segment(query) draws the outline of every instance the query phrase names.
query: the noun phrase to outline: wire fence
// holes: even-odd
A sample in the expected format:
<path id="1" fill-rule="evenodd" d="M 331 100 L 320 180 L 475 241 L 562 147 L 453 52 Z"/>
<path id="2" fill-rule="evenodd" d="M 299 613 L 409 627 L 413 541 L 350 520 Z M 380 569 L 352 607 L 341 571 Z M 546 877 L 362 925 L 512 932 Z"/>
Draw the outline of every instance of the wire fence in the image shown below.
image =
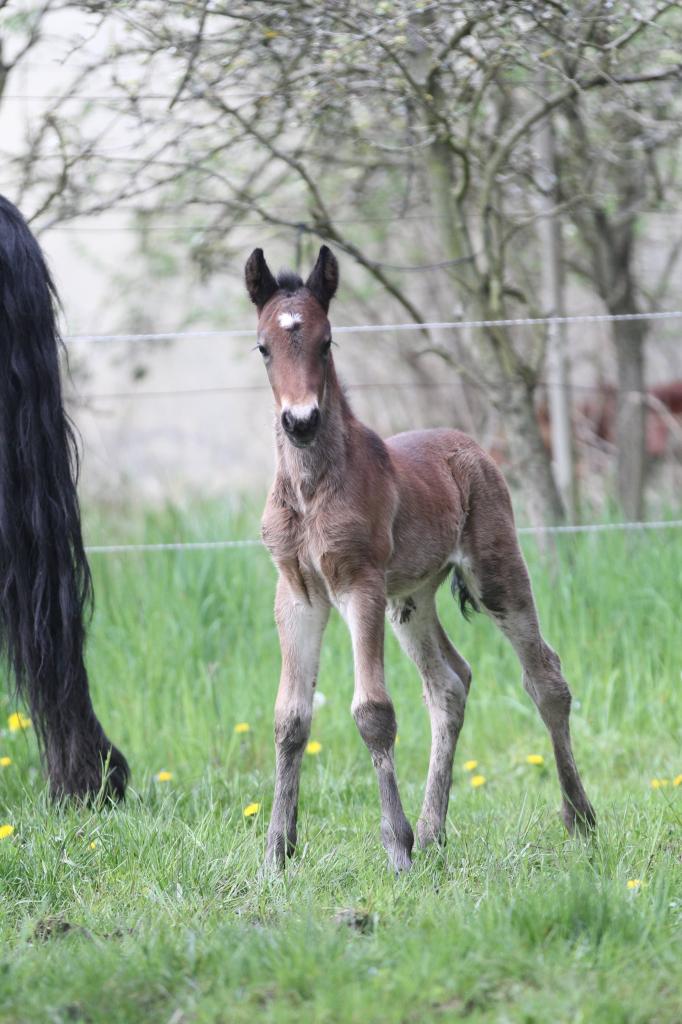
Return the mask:
<path id="1" fill-rule="evenodd" d="M 87 392 L 75 391 L 73 397 L 82 401 L 142 399 L 166 399 L 178 397 L 198 397 L 214 395 L 259 393 L 268 393 L 272 390 L 268 384 L 239 384 L 189 388 L 161 389 L 152 391 L 138 390 L 103 392 Z M 463 383 L 459 378 L 445 381 L 383 381 L 347 383 L 343 387 L 349 391 L 382 390 L 448 390 L 461 387 Z M 622 388 L 605 384 L 573 384 L 539 379 L 536 386 L 547 388 L 560 388 L 566 391 L 600 395 L 605 399 L 612 395 L 623 394 L 647 398 L 652 397 L 650 391 L 628 388 Z M 485 391 L 485 385 L 473 379 L 466 378 L 465 384 Z"/>
<path id="2" fill-rule="evenodd" d="M 560 316 L 513 318 L 494 320 L 446 321 L 421 323 L 409 322 L 385 324 L 348 325 L 335 328 L 335 334 L 353 334 L 398 331 L 449 330 L 570 324 L 602 323 L 628 321 L 662 321 L 682 319 L 682 310 L 620 314 L 583 314 Z M 260 539 L 240 539 L 89 545 L 86 549 L 89 555 L 111 555 L 115 554 L 212 551 L 254 548 L 265 550 Z M 658 520 L 650 521 L 553 525 L 520 527 L 517 532 L 522 536 L 600 534 L 618 531 L 634 532 L 682 528 L 682 520 Z M 132 343 L 166 341 L 178 338 L 255 338 L 256 332 L 252 329 L 229 329 L 212 331 L 180 331 L 153 333 L 66 336 L 64 340 L 69 343 L 88 342 L 119 342 Z M 153 398 L 259 391 L 268 390 L 268 385 L 229 385 L 205 388 L 97 393 L 78 397 L 93 399 L 107 399 L 149 397 Z M 455 387 L 461 383 L 456 380 L 444 382 L 368 382 L 348 385 L 353 388 Z M 603 391 L 600 385 L 565 385 L 576 390 Z M 540 381 L 543 386 L 556 387 L 557 383 Z M 631 389 L 620 389 L 626 393 L 644 394 Z"/>
<path id="3" fill-rule="evenodd" d="M 181 207 L 159 205 L 152 210 L 117 204 L 117 211 L 129 213 L 139 218 L 138 223 L 115 224 L 101 224 L 49 223 L 41 229 L 42 233 L 87 235 L 94 234 L 129 234 L 144 236 L 150 233 L 189 235 L 220 231 L 224 233 L 224 229 L 220 222 L 208 222 L 162 223 L 152 222 L 150 218 L 165 210 L 175 213 L 186 212 L 191 203 Z M 355 226 L 386 225 L 439 220 L 438 216 L 425 210 L 420 213 L 404 213 L 392 215 L 331 215 L 334 225 Z M 254 221 L 239 221 L 239 228 L 259 229 L 268 228 L 285 229 L 294 231 L 309 227 L 309 210 L 292 217 L 291 211 L 287 209 L 280 211 L 270 211 L 276 216 L 280 213 L 288 215 L 297 225 L 271 223 L 262 219 Z M 456 260 L 443 260 L 414 267 L 379 263 L 382 267 L 398 270 L 421 270 L 434 269 L 468 261 L 467 257 Z M 639 215 L 645 217 L 664 217 L 668 220 L 682 219 L 682 210 L 664 209 L 638 210 Z M 73 219 L 78 220 L 97 215 L 84 213 Z"/>
<path id="4" fill-rule="evenodd" d="M 619 314 L 584 314 L 487 320 L 415 322 L 351 325 L 345 325 L 334 328 L 334 335 L 442 330 L 459 330 L 483 328 L 522 327 L 637 321 L 665 321 L 682 319 L 682 310 Z M 76 392 L 75 397 L 84 401 L 197 397 L 209 395 L 268 392 L 268 384 L 226 384 L 200 387 L 148 390 L 134 389 L 106 392 Z M 63 339 L 69 344 L 86 342 L 153 343 L 181 339 L 209 340 L 255 338 L 257 332 L 252 328 L 218 330 L 191 330 L 149 333 L 68 335 Z M 440 390 L 462 386 L 459 379 L 444 381 L 393 381 L 389 380 L 351 383 L 346 386 L 351 390 L 390 389 Z M 608 391 L 645 397 L 649 392 L 600 384 L 579 384 L 537 380 L 538 387 L 562 388 L 569 391 L 603 394 Z"/>
<path id="5" fill-rule="evenodd" d="M 261 540 L 253 539 L 211 540 L 188 542 L 180 541 L 176 542 L 127 544 L 89 545 L 85 549 L 89 555 L 103 555 L 137 553 L 188 552 L 226 550 L 253 548 L 266 550 Z M 654 521 L 553 525 L 533 527 L 521 527 L 516 530 L 519 535 L 554 535 L 599 534 L 622 531 L 633 532 L 682 528 L 682 520 L 660 520 Z"/>
<path id="6" fill-rule="evenodd" d="M 513 327 L 524 327 L 638 321 L 661 321 L 682 319 L 682 310 L 613 314 L 602 314 L 598 313 L 555 316 L 496 319 L 387 323 L 338 326 L 332 329 L 335 335 L 446 330 L 489 329 Z M 120 342 L 129 343 L 166 341 L 183 338 L 209 339 L 242 338 L 256 338 L 256 329 L 192 330 L 140 333 L 66 335 L 63 340 L 68 344 L 100 342 Z"/>
<path id="7" fill-rule="evenodd" d="M 140 207 L 117 204 L 116 210 L 140 217 L 138 224 L 91 224 L 59 223 L 49 224 L 44 230 L 52 233 L 96 234 L 127 233 L 143 234 L 149 232 L 211 232 L 221 227 L 218 223 L 207 221 L 202 222 L 152 223 L 144 219 L 164 211 L 184 214 L 191 204 L 188 203 L 181 207 L 160 205 L 151 210 Z M 354 224 L 361 225 L 384 224 L 400 224 L 413 221 L 419 222 L 439 220 L 439 216 L 425 210 L 420 213 L 367 216 L 360 215 L 352 216 L 332 216 L 334 224 Z M 668 219 L 678 219 L 682 217 L 682 210 L 660 208 L 638 210 L 638 215 L 650 217 L 664 217 Z M 252 222 L 240 222 L 238 227 L 269 227 L 267 222 L 260 220 Z M 307 224 L 308 211 L 302 211 L 297 218 L 303 224 Z M 72 218 L 76 220 L 84 219 L 95 214 L 82 213 Z M 291 214 L 291 210 L 287 208 L 284 212 Z"/>

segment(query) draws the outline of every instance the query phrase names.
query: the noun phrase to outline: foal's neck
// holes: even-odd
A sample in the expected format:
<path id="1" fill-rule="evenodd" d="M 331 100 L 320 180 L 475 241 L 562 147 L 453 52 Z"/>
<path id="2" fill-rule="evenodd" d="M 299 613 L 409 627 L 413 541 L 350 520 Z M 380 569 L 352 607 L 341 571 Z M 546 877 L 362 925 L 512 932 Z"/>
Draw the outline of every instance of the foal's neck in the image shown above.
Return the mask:
<path id="1" fill-rule="evenodd" d="M 321 425 L 315 442 L 310 447 L 297 448 L 286 438 L 280 423 L 276 420 L 276 434 L 278 465 L 278 472 L 290 485 L 294 493 L 307 503 L 324 486 L 337 486 L 342 481 L 348 460 L 351 426 L 355 418 L 337 378 L 332 358 L 330 357 L 324 394 L 321 406 Z"/>

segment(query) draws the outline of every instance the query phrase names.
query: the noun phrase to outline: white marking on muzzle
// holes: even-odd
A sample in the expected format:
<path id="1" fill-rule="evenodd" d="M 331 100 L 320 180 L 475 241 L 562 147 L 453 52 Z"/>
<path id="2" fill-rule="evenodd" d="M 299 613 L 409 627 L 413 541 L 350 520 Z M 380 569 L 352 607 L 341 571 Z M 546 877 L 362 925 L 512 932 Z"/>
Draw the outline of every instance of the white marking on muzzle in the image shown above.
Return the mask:
<path id="1" fill-rule="evenodd" d="M 278 320 L 280 326 L 285 330 L 290 331 L 303 322 L 303 318 L 300 313 L 284 312 L 279 315 Z"/>
<path id="2" fill-rule="evenodd" d="M 307 421 L 313 412 L 319 408 L 317 401 L 313 401 L 306 404 L 290 404 L 283 400 L 282 405 L 282 413 L 289 412 L 295 421 Z"/>

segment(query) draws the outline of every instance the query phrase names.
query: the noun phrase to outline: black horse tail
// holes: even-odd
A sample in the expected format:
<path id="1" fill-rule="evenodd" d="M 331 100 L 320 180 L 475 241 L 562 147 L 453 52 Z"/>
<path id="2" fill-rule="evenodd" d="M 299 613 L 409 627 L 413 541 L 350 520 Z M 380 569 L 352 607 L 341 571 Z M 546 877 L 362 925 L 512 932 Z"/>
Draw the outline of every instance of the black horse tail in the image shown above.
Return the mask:
<path id="1" fill-rule="evenodd" d="M 102 793 L 123 797 L 129 772 L 125 758 L 107 739 L 92 707 L 84 658 L 85 626 L 92 604 L 91 576 L 83 544 L 77 491 L 78 457 L 74 434 L 63 406 L 59 368 L 60 338 L 56 318 L 56 291 L 39 246 L 18 210 L 0 195 L 0 653 L 6 658 L 18 693 L 28 704 L 46 766 L 52 795 L 87 798 Z"/>
<path id="2" fill-rule="evenodd" d="M 451 580 L 451 590 L 453 597 L 459 602 L 460 612 L 467 622 L 470 618 L 470 609 L 474 612 L 479 612 L 480 608 L 477 601 L 473 596 L 468 586 L 463 572 L 459 566 L 454 565 Z"/>

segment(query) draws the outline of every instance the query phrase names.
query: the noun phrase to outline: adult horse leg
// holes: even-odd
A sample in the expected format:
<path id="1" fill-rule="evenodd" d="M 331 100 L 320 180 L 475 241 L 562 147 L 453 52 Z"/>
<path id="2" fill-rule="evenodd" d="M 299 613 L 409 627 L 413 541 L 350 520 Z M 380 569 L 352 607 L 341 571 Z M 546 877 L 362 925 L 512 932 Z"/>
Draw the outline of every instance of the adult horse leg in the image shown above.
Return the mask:
<path id="1" fill-rule="evenodd" d="M 386 605 L 384 574 L 376 574 L 357 580 L 340 603 L 341 611 L 348 624 L 352 638 L 355 672 L 355 685 L 351 711 L 359 731 L 370 753 L 377 775 L 381 807 L 381 837 L 392 868 L 397 871 L 408 869 L 411 865 L 411 855 L 414 839 L 411 827 L 405 816 L 399 794 L 394 762 L 394 747 L 397 728 L 394 709 L 386 688 L 384 673 L 384 620 Z"/>
<path id="2" fill-rule="evenodd" d="M 429 712 L 431 727 L 431 751 L 423 806 L 417 824 L 418 839 L 422 849 L 435 840 L 444 842 L 446 817 L 452 780 L 452 766 L 457 741 L 463 721 L 466 700 L 471 680 L 471 668 L 450 642 L 438 618 L 435 603 L 435 592 L 439 580 L 408 597 L 391 601 L 389 609 L 390 621 L 403 650 L 413 660 L 421 675 L 424 700 Z"/>
<path id="3" fill-rule="evenodd" d="M 475 588 L 484 608 L 512 644 L 522 666 L 524 687 L 535 703 L 551 737 L 563 799 L 562 816 L 569 833 L 577 826 L 584 831 L 592 828 L 596 823 L 595 813 L 584 789 L 572 752 L 569 722 L 571 694 L 562 672 L 559 657 L 542 637 L 528 572 L 518 542 L 512 518 L 506 524 L 498 523 L 486 538 L 485 548 L 469 549 Z"/>
<path id="4" fill-rule="evenodd" d="M 266 861 L 278 867 L 284 867 L 285 857 L 293 854 L 297 837 L 297 816 L 301 761 L 310 731 L 314 690 L 318 670 L 322 637 L 330 612 L 329 603 L 323 595 L 310 591 L 309 598 L 293 588 L 284 576 L 280 576 L 276 593 L 275 616 L 279 635 L 282 661 L 279 688 L 275 706 L 276 773 L 273 805 L 267 840 Z"/>

